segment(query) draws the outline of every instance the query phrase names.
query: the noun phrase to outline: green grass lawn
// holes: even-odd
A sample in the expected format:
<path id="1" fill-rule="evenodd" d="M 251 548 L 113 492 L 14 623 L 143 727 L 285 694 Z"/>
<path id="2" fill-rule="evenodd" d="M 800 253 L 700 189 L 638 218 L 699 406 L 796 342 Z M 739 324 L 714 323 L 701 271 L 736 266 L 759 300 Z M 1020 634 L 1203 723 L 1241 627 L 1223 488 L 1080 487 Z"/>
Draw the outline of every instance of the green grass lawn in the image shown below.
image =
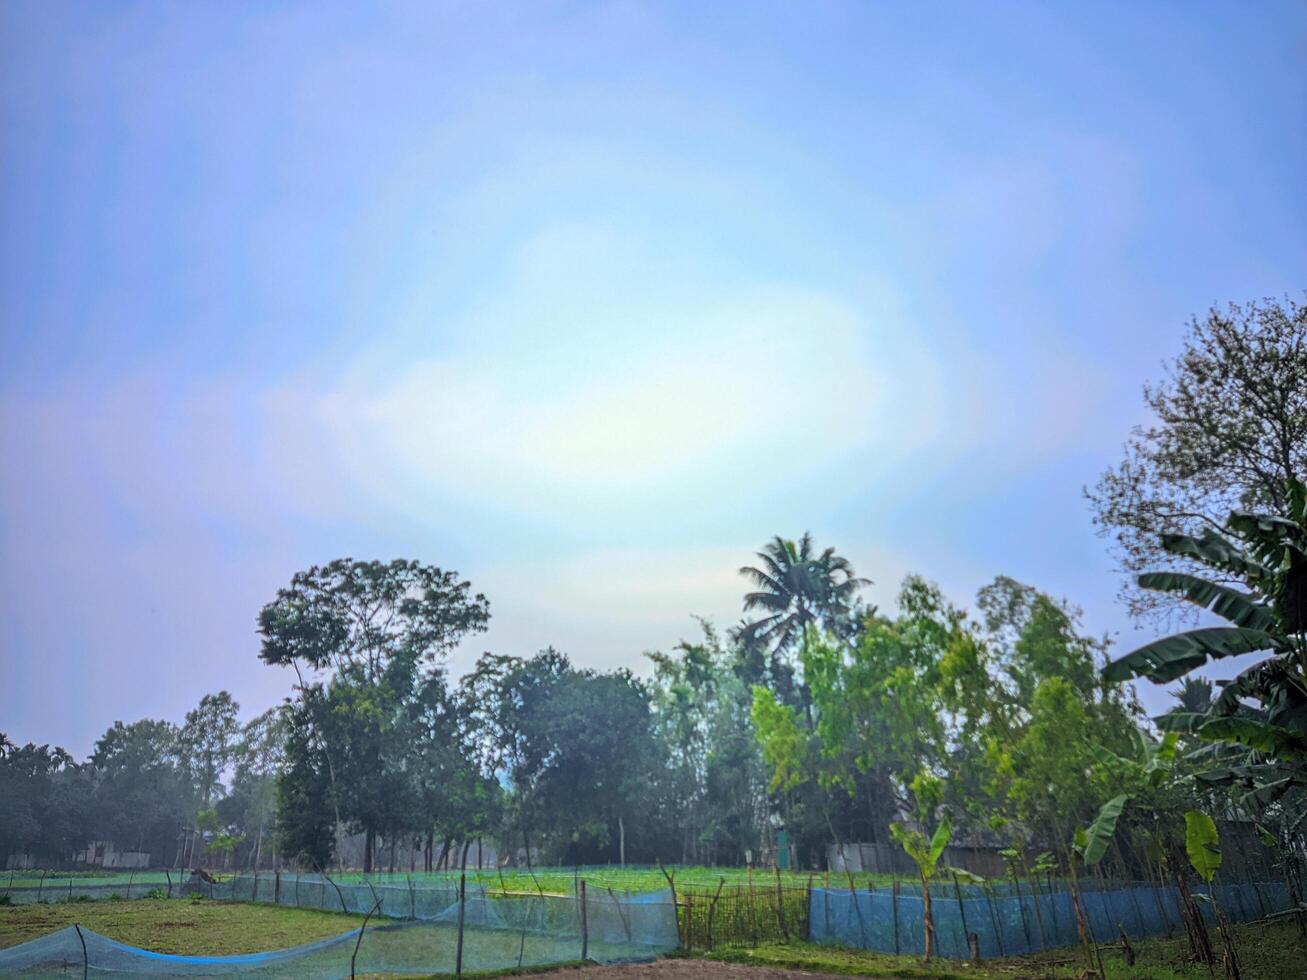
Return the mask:
<path id="1" fill-rule="evenodd" d="M 1062 949 L 1025 957 L 985 961 L 978 965 L 938 959 L 927 967 L 917 957 L 901 957 L 801 943 L 721 950 L 706 954 L 704 958 L 850 976 L 982 980 L 1013 980 L 1017 978 L 1074 978 L 1084 973 L 1083 957 L 1078 948 Z M 1307 944 L 1299 939 L 1296 927 L 1288 919 L 1273 923 L 1235 927 L 1235 937 L 1244 980 L 1294 980 L 1307 976 Z M 1109 980 L 1212 980 L 1207 966 L 1190 961 L 1186 940 L 1182 938 L 1132 941 L 1138 960 L 1128 967 L 1119 948 L 1103 949 L 1104 967 Z M 1215 964 L 1215 976 L 1222 976 L 1221 964 Z"/>
<path id="2" fill-rule="evenodd" d="M 0 949 L 76 924 L 107 937 L 148 950 L 184 955 L 232 955 L 288 948 L 339 935 L 360 926 L 364 917 L 339 913 L 204 900 L 182 899 L 81 902 L 0 907 Z M 429 969 L 453 972 L 458 929 L 453 924 L 422 924 L 399 926 L 389 920 L 373 918 L 359 948 L 358 969 L 362 976 L 390 976 L 389 970 Z M 497 975 L 521 962 L 525 970 L 578 962 L 582 950 L 576 938 L 470 928 L 465 932 L 463 958 L 465 973 Z M 350 942 L 293 962 L 296 970 L 347 970 L 354 945 Z M 624 959 L 636 954 L 628 947 L 617 947 L 594 941 L 589 948 L 590 957 L 601 960 Z"/>
<path id="3" fill-rule="evenodd" d="M 339 934 L 357 927 L 364 917 L 314 910 L 179 899 L 81 902 L 8 906 L 0 906 L 0 948 L 16 945 L 75 923 L 112 939 L 154 951 L 187 955 L 231 955 L 287 948 Z"/>

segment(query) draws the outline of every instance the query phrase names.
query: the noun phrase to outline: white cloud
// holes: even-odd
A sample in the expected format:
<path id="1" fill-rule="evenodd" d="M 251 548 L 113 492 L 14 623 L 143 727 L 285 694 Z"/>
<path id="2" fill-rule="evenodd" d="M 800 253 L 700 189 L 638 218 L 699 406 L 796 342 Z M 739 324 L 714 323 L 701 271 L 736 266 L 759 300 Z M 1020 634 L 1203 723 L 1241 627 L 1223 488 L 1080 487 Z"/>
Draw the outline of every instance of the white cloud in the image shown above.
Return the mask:
<path id="1" fill-rule="evenodd" d="M 683 282 L 669 284 L 665 295 L 650 294 L 661 270 L 633 254 L 614 256 L 604 235 L 554 234 L 547 249 L 537 240 L 526 244 L 506 295 L 482 307 L 414 358 L 411 329 L 397 329 L 405 343 L 381 339 L 314 395 L 281 400 L 282 408 L 303 411 L 305 400 L 336 466 L 367 493 L 422 521 L 430 518 L 433 499 L 468 500 L 528 517 L 569 521 L 638 504 L 657 512 L 685 506 L 728 506 L 735 497 L 803 479 L 859 454 L 873 453 L 882 474 L 898 459 L 930 449 L 947 418 L 948 400 L 935 359 L 891 310 L 868 312 L 823 292 L 768 284 L 699 292 Z M 642 269 L 648 278 L 627 295 L 611 281 L 632 279 Z"/>

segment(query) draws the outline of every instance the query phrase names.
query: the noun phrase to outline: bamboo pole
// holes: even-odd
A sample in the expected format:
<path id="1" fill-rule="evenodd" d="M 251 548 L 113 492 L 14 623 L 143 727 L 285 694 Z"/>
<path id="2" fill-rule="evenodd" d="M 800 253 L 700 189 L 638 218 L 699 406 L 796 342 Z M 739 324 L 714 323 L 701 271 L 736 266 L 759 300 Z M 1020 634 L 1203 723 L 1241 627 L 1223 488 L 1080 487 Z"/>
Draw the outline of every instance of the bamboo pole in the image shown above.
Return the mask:
<path id="1" fill-rule="evenodd" d="M 457 922 L 456 969 L 455 975 L 461 977 L 464 939 L 466 893 L 466 855 L 468 846 L 465 842 L 462 858 L 462 865 L 459 883 L 459 906 Z"/>
<path id="2" fill-rule="evenodd" d="M 895 955 L 901 955 L 899 914 L 899 899 L 901 887 L 900 882 L 896 876 L 893 880 L 892 895 L 894 938 L 894 949 Z"/>
<path id="3" fill-rule="evenodd" d="M 725 880 L 724 876 L 719 878 L 719 884 L 709 907 L 707 923 L 707 946 L 710 950 L 714 948 L 714 934 L 713 930 L 715 911 Z M 628 931 L 628 942 L 629 940 L 629 929 Z"/>
<path id="4" fill-rule="evenodd" d="M 964 940 L 964 945 L 970 935 L 966 920 L 965 909 L 961 893 L 959 880 L 957 874 L 952 875 L 955 888 L 955 895 L 959 910 Z"/>
<path id="5" fill-rule="evenodd" d="M 588 961 L 588 920 L 587 897 L 587 888 L 586 881 L 583 877 L 579 882 L 581 911 L 582 954 L 581 957 L 582 961 Z"/>

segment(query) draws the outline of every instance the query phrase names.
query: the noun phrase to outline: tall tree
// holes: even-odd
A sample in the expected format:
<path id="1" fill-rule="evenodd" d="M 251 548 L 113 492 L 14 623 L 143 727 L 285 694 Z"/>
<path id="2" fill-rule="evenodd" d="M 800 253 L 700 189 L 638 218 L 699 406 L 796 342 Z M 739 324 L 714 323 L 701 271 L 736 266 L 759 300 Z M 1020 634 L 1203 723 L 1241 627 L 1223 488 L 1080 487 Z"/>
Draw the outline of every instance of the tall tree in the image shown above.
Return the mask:
<path id="1" fill-rule="evenodd" d="M 159 862 L 170 860 L 180 827 L 187 825 L 194 814 L 193 788 L 178 764 L 177 727 L 165 721 L 141 720 L 130 724 L 115 722 L 96 743 L 91 759 L 97 775 L 95 795 L 97 838 L 117 843 L 118 847 L 151 851 Z"/>
<path id="2" fill-rule="evenodd" d="M 193 796 L 190 804 L 191 818 L 187 820 L 187 860 L 194 861 L 197 839 L 202 833 L 193 815 L 210 809 L 216 799 L 222 795 L 221 776 L 235 757 L 239 732 L 238 714 L 239 706 L 225 690 L 215 694 L 205 694 L 196 709 L 188 712 L 176 738 L 176 750 L 181 774 L 192 786 Z"/>
<path id="3" fill-rule="evenodd" d="M 1144 400 L 1155 419 L 1133 431 L 1120 464 L 1106 471 L 1087 496 L 1100 532 L 1112 540 L 1113 550 L 1126 579 L 1121 591 L 1133 615 L 1165 614 L 1181 608 L 1177 597 L 1137 587 L 1134 576 L 1148 570 L 1196 571 L 1192 557 L 1163 549 L 1160 534 L 1200 535 L 1206 529 L 1220 534 L 1227 513 L 1244 508 L 1286 517 L 1286 481 L 1307 472 L 1307 307 L 1287 298 L 1210 310 L 1204 320 L 1193 320 L 1180 355 L 1167 365 L 1165 379 L 1144 389 Z"/>
<path id="4" fill-rule="evenodd" d="M 249 722 L 241 729 L 230 792 L 217 806 L 218 813 L 229 824 L 238 828 L 248 843 L 248 859 L 251 867 L 258 867 L 262 857 L 265 840 L 274 829 L 276 806 L 276 776 L 284 768 L 287 731 L 286 707 L 281 706 L 270 709 Z"/>
<path id="5" fill-rule="evenodd" d="M 196 708 L 188 712 L 177 736 L 177 748 L 182 769 L 194 784 L 200 808 L 208 808 L 222 790 L 221 778 L 224 771 L 236 756 L 240 729 L 238 718 L 239 706 L 227 691 L 221 691 L 216 694 L 205 694 Z"/>
<path id="6" fill-rule="evenodd" d="M 466 696 L 475 704 L 494 767 L 505 775 L 513 792 L 511 819 L 524 841 L 553 847 L 554 857 L 567 863 L 616 858 L 623 826 L 627 829 L 628 858 L 636 846 L 645 861 L 657 857 L 643 831 L 656 820 L 652 780 L 666 765 L 655 735 L 648 690 L 625 669 L 609 673 L 575 669 L 564 654 L 548 649 L 528 660 L 486 654 L 466 681 Z"/>
<path id="7" fill-rule="evenodd" d="M 270 664 L 300 666 L 340 673 L 347 667 L 356 668 L 370 682 L 377 682 L 394 656 L 404 656 L 422 665 L 434 665 L 469 633 L 485 631 L 490 616 L 486 596 L 471 593 L 470 582 L 459 580 L 457 573 L 400 559 L 387 563 L 340 559 L 295 574 L 289 587 L 278 591 L 276 598 L 262 609 L 257 620 L 262 641 L 260 658 Z"/>
<path id="8" fill-rule="evenodd" d="M 805 532 L 797 542 L 776 536 L 756 555 L 760 565 L 740 567 L 739 572 L 755 586 L 743 599 L 745 613 L 762 612 L 761 616 L 740 626 L 735 637 L 747 648 L 770 647 L 771 657 L 768 672 L 774 689 L 784 702 L 802 705 L 811 725 L 811 694 L 793 666 L 791 654 L 806 641 L 809 628 L 814 626 L 842 635 L 851 634 L 858 590 L 869 582 L 856 576 L 850 563 L 829 547 L 816 554 L 810 532 Z"/>
<path id="9" fill-rule="evenodd" d="M 413 811 L 414 783 L 406 767 L 410 757 L 402 735 L 408 711 L 425 677 L 438 670 L 445 655 L 467 634 L 484 630 L 489 620 L 488 601 L 454 573 L 413 561 L 369 562 L 341 559 L 297 574 L 259 614 L 260 658 L 269 664 L 294 666 L 298 677 L 299 725 L 303 726 L 304 749 L 296 745 L 302 779 L 298 783 L 317 792 L 318 762 L 325 765 L 338 826 L 345 821 L 365 833 L 364 869 L 372 869 L 374 843 L 379 833 L 396 834 Z M 310 819 L 292 809 L 279 808 L 280 817 L 287 820 Z M 308 828 L 316 850 L 316 828 Z"/>

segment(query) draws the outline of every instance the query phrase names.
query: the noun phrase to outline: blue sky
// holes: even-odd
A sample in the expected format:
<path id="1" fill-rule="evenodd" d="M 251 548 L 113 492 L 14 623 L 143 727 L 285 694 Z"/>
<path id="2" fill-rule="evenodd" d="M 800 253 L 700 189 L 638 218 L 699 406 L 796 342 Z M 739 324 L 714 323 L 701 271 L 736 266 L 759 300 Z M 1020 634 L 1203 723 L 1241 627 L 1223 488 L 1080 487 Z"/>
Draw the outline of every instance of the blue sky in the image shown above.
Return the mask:
<path id="1" fill-rule="evenodd" d="M 692 613 L 735 622 L 743 585 L 734 572 L 771 535 L 811 531 L 876 581 L 871 597 L 888 607 L 905 572 L 923 572 L 963 603 L 996 574 L 1010 574 L 1084 606 L 1087 628 L 1141 641 L 1114 598 L 1119 582 L 1081 496 L 1143 416 L 1139 388 L 1177 348 L 1187 319 L 1214 304 L 1301 291 L 1307 255 L 1307 8 L 1295 3 L 903 4 L 67 4 L 41 1 L 0 6 L 0 731 L 84 752 L 115 718 L 180 717 L 204 692 L 227 687 L 252 715 L 288 692 L 289 677 L 257 662 L 256 610 L 298 569 L 336 557 L 413 557 L 459 570 L 492 599 L 493 628 L 454 658 L 456 673 L 482 649 L 526 655 L 550 643 L 590 666 L 640 666 L 641 654 L 693 633 Z"/>

